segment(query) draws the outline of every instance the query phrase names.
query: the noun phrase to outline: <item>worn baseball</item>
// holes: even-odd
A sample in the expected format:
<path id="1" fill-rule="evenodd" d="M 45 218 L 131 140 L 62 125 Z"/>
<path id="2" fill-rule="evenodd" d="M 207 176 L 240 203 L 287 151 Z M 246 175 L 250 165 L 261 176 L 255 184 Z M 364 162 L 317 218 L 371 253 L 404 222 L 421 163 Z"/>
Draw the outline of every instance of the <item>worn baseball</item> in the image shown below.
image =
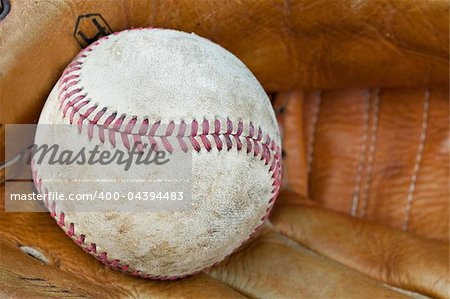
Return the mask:
<path id="1" fill-rule="evenodd" d="M 139 210 L 120 210 L 129 202 L 109 200 L 108 207 L 114 207 L 114 211 L 79 211 L 73 208 L 73 201 L 44 201 L 51 214 L 64 231 L 86 251 L 107 265 L 132 275 L 158 279 L 174 279 L 198 272 L 219 262 L 235 251 L 244 242 L 249 239 L 267 218 L 277 196 L 280 184 L 281 154 L 279 130 L 271 103 L 259 82 L 241 61 L 222 47 L 198 35 L 172 30 L 147 28 L 122 31 L 105 37 L 81 51 L 67 67 L 50 94 L 40 117 L 39 124 L 64 125 L 75 128 L 77 132 L 53 133 L 53 138 L 70 147 L 83 143 L 98 146 L 99 150 L 130 150 L 136 140 L 148 141 L 167 154 L 166 159 L 177 159 L 176 168 L 185 162 L 190 199 L 185 202 L 165 200 L 132 201 L 131 205 Z M 122 195 L 139 192 L 146 186 L 172 188 L 178 180 L 158 180 L 162 166 L 149 165 L 139 170 L 132 179 L 122 165 L 113 164 L 105 171 L 103 165 L 93 164 L 70 166 L 63 163 L 33 163 L 33 175 L 36 187 L 42 194 L 59 193 L 75 193 L 92 194 L 109 190 L 104 178 L 113 179 L 112 189 Z M 175 174 L 181 177 L 184 173 L 181 167 Z"/>

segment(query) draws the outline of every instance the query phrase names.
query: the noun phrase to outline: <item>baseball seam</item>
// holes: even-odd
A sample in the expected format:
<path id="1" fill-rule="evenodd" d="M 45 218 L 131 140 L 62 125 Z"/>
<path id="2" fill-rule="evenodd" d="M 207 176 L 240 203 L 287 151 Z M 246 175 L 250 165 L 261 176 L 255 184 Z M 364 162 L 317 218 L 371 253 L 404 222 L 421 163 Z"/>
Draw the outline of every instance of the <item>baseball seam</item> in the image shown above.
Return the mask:
<path id="1" fill-rule="evenodd" d="M 120 134 L 120 141 L 129 150 L 132 143 L 142 142 L 141 137 L 148 138 L 151 146 L 156 150 L 161 146 L 170 153 L 176 151 L 177 147 L 169 141 L 168 136 L 176 137 L 180 150 L 186 153 L 189 146 L 198 153 L 203 149 L 209 152 L 214 148 L 219 151 L 235 149 L 240 152 L 245 149 L 245 153 L 261 159 L 266 165 L 270 164 L 268 171 L 271 175 L 273 189 L 264 215 L 248 237 L 243 243 L 253 236 L 268 217 L 279 192 L 281 181 L 281 149 L 268 134 L 264 135 L 261 128 L 256 129 L 252 123 L 245 124 L 242 120 L 234 122 L 228 118 L 224 120 L 215 119 L 211 121 L 205 118 L 200 123 L 195 119 L 188 123 L 182 120 L 177 125 L 173 120 L 168 123 L 165 133 L 156 134 L 162 122 L 156 121 L 151 125 L 147 117 L 138 123 L 138 116 L 129 117 L 125 114 L 120 115 L 116 112 L 107 113 L 108 108 L 94 103 L 92 99 L 88 99 L 83 87 L 79 85 L 81 82 L 80 75 L 83 63 L 82 59 L 87 58 L 87 52 L 91 52 L 94 47 L 110 37 L 105 36 L 80 52 L 72 62 L 66 67 L 61 78 L 58 83 L 58 91 L 59 109 L 62 113 L 63 118 L 68 117 L 71 125 L 76 123 L 80 133 L 85 131 L 89 140 L 94 139 L 94 127 L 98 128 L 98 140 L 103 143 L 108 142 L 113 147 L 117 146 L 116 134 Z M 147 278 L 165 280 L 172 280 L 195 274 L 202 270 L 187 275 L 171 276 L 155 276 L 131 267 L 117 259 L 110 258 L 105 251 L 98 252 L 96 243 L 85 244 L 86 235 L 76 233 L 75 223 L 65 221 L 65 214 L 62 210 L 57 216 L 55 202 L 49 203 L 46 197 L 43 203 L 58 224 L 70 238 L 87 252 L 103 263 L 113 268 L 132 275 Z M 48 194 L 49 190 L 44 186 L 33 159 L 31 165 L 34 183 L 39 193 Z M 139 28 L 134 30 L 152 29 L 150 28 Z M 232 253 L 236 251 L 242 244 L 232 251 Z M 216 265 L 219 261 L 208 267 Z M 114 35 L 121 33 L 117 31 Z"/>

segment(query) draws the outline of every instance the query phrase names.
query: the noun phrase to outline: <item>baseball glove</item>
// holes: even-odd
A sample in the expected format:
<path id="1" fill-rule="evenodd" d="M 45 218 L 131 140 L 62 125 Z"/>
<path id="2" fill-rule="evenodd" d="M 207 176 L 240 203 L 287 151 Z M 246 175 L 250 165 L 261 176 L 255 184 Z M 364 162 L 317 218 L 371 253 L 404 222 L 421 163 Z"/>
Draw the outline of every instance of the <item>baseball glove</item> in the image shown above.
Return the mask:
<path id="1" fill-rule="evenodd" d="M 449 90 L 449 1 L 422 1 L 380 0 L 358 1 L 231 1 L 223 2 L 199 1 L 66 1 L 58 0 L 34 1 L 0 0 L 0 85 L 2 104 L 1 134 L 4 138 L 5 124 L 35 123 L 48 94 L 69 61 L 82 49 L 102 36 L 128 28 L 152 26 L 194 32 L 221 45 L 239 57 L 254 73 L 271 97 L 282 130 L 283 142 L 283 190 L 269 220 L 258 235 L 219 265 L 187 278 L 174 281 L 154 281 L 125 275 L 98 262 L 75 244 L 46 213 L 4 213 L 5 182 L 1 184 L 0 251 L 0 297 L 19 298 L 83 298 L 166 297 L 195 298 L 224 297 L 291 298 L 432 297 L 449 298 Z M 12 171 L 24 148 L 17 146 L 5 161 L 4 142 L 1 138 L 2 173 Z"/>

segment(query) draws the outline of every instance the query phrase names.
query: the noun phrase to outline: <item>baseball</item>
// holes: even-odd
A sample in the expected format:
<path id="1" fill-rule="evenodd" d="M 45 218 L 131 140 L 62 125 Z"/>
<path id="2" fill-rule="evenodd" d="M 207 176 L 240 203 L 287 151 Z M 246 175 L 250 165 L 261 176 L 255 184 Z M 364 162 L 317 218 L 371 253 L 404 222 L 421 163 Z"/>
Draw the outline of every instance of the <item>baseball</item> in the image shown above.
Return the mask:
<path id="1" fill-rule="evenodd" d="M 134 200 L 107 200 L 108 212 L 95 209 L 99 203 L 87 202 L 84 207 L 93 207 L 90 211 L 74 210 L 74 202 L 65 200 L 45 202 L 52 216 L 66 233 L 86 251 L 105 264 L 129 274 L 154 279 L 175 279 L 198 272 L 219 262 L 232 253 L 256 231 L 267 218 L 276 198 L 280 185 L 281 161 L 281 146 L 279 130 L 271 104 L 261 85 L 245 65 L 232 54 L 217 44 L 196 35 L 172 30 L 146 28 L 122 31 L 102 38 L 81 51 L 67 67 L 51 92 L 39 119 L 39 125 L 65 125 L 77 130 L 52 135 L 61 144 L 71 149 L 84 143 L 96 148 L 100 156 L 107 151 L 129 152 L 139 144 L 138 152 L 152 151 L 149 164 L 133 172 L 134 166 L 115 163 L 105 166 L 100 163 L 81 163 L 89 159 L 79 159 L 73 168 L 66 163 L 33 163 L 33 176 L 37 190 L 43 194 L 75 193 L 96 195 L 111 190 L 120 197 L 133 193 Z M 144 201 L 141 197 L 148 189 L 175 192 L 182 182 L 187 191 L 186 199 L 154 198 Z M 37 140 L 46 136 L 37 133 Z M 123 209 L 126 205 L 134 209 Z"/>

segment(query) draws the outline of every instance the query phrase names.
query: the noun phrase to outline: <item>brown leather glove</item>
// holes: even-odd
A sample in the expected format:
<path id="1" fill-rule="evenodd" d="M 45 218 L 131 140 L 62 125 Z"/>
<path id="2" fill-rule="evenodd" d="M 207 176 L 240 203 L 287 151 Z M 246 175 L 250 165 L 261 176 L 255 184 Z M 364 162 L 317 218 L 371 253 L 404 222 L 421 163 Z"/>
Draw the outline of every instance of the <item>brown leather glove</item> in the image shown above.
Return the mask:
<path id="1" fill-rule="evenodd" d="M 0 23 L 1 53 L 5 53 L 0 61 L 0 86 L 2 102 L 2 123 L 31 123 L 36 120 L 47 95 L 64 67 L 81 48 L 103 34 L 131 27 L 150 26 L 193 31 L 224 46 L 244 61 L 273 96 L 283 130 L 285 158 L 285 190 L 281 195 L 271 219 L 258 236 L 221 264 L 198 275 L 172 282 L 151 281 L 128 276 L 104 266 L 85 253 L 65 235 L 49 216 L 43 213 L 2 213 L 0 220 L 0 294 L 11 297 L 186 297 L 317 297 L 415 297 L 426 296 L 449 297 L 448 264 L 448 130 L 448 1 L 407 2 L 403 1 L 328 2 L 304 1 L 283 2 L 269 1 L 213 3 L 200 1 L 195 5 L 190 1 L 165 2 L 147 1 L 127 1 L 118 3 L 90 1 L 54 1 L 20 2 L 11 0 L 10 12 Z"/>

